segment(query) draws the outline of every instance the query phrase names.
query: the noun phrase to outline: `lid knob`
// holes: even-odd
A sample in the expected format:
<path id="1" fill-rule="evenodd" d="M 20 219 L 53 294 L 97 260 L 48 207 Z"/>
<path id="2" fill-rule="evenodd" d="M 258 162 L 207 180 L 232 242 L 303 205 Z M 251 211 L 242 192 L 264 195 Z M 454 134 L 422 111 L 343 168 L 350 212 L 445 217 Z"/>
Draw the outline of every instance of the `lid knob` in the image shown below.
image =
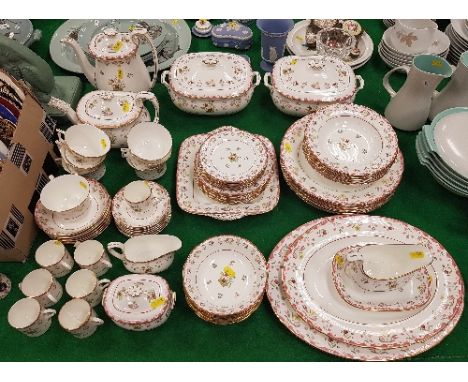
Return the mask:
<path id="1" fill-rule="evenodd" d="M 116 29 L 112 28 L 107 28 L 103 30 L 103 33 L 107 36 L 116 36 L 118 32 L 117 31 Z"/>

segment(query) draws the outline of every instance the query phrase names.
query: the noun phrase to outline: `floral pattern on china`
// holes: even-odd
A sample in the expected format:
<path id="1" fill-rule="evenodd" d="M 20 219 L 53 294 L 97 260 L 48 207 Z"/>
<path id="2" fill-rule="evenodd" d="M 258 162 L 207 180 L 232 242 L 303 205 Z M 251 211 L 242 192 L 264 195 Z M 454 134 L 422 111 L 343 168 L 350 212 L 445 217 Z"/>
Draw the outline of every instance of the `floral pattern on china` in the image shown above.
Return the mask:
<path id="1" fill-rule="evenodd" d="M 188 297 L 198 310 L 217 315 L 233 315 L 246 311 L 260 301 L 264 292 L 267 277 L 265 259 L 258 249 L 249 241 L 239 237 L 230 235 L 224 235 L 211 238 L 205 241 L 192 250 L 183 268 L 183 277 L 184 289 Z"/>
<path id="2" fill-rule="evenodd" d="M 292 244 L 284 258 L 282 278 L 282 285 L 289 301 L 298 315 L 312 327 L 333 339 L 357 346 L 370 347 L 376 349 L 387 349 L 410 346 L 416 342 L 426 341 L 440 332 L 449 325 L 463 303 L 464 295 L 464 287 L 460 272 L 454 260 L 441 245 L 426 233 L 408 224 L 389 218 L 362 215 L 349 217 L 343 216 L 321 219 L 319 224 L 307 231 Z M 333 289 L 329 288 L 331 261 L 338 250 L 356 244 L 401 244 L 410 242 L 418 243 L 426 248 L 427 253 L 432 254 L 433 262 L 428 268 L 437 284 L 434 296 L 427 305 L 416 310 L 396 312 L 371 312 L 353 307 L 338 297 Z"/>
<path id="3" fill-rule="evenodd" d="M 238 96 L 247 92 L 252 86 L 252 80 L 253 72 L 248 62 L 242 57 L 234 54 L 230 54 L 213 52 L 214 53 L 192 53 L 179 57 L 171 68 L 171 78 L 176 79 L 170 83 L 174 92 L 188 97 L 211 98 L 225 98 L 233 96 Z"/>
<path id="4" fill-rule="evenodd" d="M 310 154 L 320 167 L 325 167 L 327 171 L 349 177 L 361 177 L 374 180 L 387 171 L 396 159 L 398 152 L 398 141 L 395 131 L 387 120 L 381 115 L 366 107 L 353 104 L 337 104 L 322 109 L 316 112 L 308 122 L 304 134 L 304 142 Z"/>
<path id="5" fill-rule="evenodd" d="M 272 73 L 272 85 L 280 94 L 289 98 L 297 99 L 303 101 L 339 102 L 354 95 L 356 86 L 354 73 L 350 66 L 345 63 L 341 60 L 333 57 L 325 57 L 321 56 L 305 57 L 295 56 L 292 58 L 286 58 L 278 62 L 274 67 Z"/>

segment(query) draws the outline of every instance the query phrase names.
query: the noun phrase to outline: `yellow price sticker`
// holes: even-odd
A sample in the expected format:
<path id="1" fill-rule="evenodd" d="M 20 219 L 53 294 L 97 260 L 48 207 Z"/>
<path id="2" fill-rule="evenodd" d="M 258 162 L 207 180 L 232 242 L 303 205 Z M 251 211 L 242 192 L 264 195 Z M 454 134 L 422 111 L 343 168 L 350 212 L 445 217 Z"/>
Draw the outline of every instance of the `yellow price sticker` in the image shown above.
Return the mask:
<path id="1" fill-rule="evenodd" d="M 292 66 L 293 65 L 297 64 L 298 60 L 296 59 L 292 59 L 291 62 Z"/>
<path id="2" fill-rule="evenodd" d="M 80 187 L 86 190 L 88 188 L 87 184 L 81 181 L 79 183 Z"/>
<path id="3" fill-rule="evenodd" d="M 130 110 L 130 105 L 128 101 L 123 101 L 121 105 L 122 111 L 125 112 L 129 112 Z"/>
<path id="4" fill-rule="evenodd" d="M 303 40 L 305 39 L 301 36 L 297 35 L 296 38 L 298 40 L 301 42 L 305 41 Z"/>
<path id="5" fill-rule="evenodd" d="M 284 145 L 286 152 L 291 153 L 292 151 L 292 147 L 290 143 L 289 142 L 285 142 L 285 145 Z"/>
<path id="6" fill-rule="evenodd" d="M 144 180 L 144 182 L 145 186 L 149 187 L 149 182 L 146 180 Z"/>
<path id="7" fill-rule="evenodd" d="M 116 41 L 112 47 L 112 50 L 117 53 L 118 52 L 122 49 L 123 45 L 123 42 L 121 40 L 117 40 L 119 41 Z"/>
<path id="8" fill-rule="evenodd" d="M 117 78 L 120 80 L 122 80 L 124 76 L 124 74 L 123 70 L 119 67 L 117 71 Z"/>
<path id="9" fill-rule="evenodd" d="M 60 246 L 62 246 L 62 242 L 59 240 L 54 240 L 54 244 Z"/>
<path id="10" fill-rule="evenodd" d="M 225 266 L 223 270 L 223 271 L 227 276 L 231 278 L 235 278 L 236 276 L 236 272 L 229 266 Z"/>
<path id="11" fill-rule="evenodd" d="M 341 267 L 343 266 L 344 262 L 344 258 L 340 255 L 336 255 L 335 258 L 335 260 L 338 266 Z"/>
<path id="12" fill-rule="evenodd" d="M 177 25 L 179 23 L 179 19 L 172 19 L 172 23 L 173 25 Z"/>
<path id="13" fill-rule="evenodd" d="M 150 301 L 150 305 L 151 309 L 155 309 L 165 304 L 166 302 L 166 298 L 162 296 L 155 299 L 153 299 Z"/>
<path id="14" fill-rule="evenodd" d="M 409 258 L 416 259 L 422 259 L 426 256 L 425 255 L 423 251 L 413 251 L 415 252 L 410 252 L 409 256 L 411 257 Z"/>
<path id="15" fill-rule="evenodd" d="M 433 60 L 432 61 L 432 66 L 439 68 L 441 68 L 443 66 L 443 62 L 440 60 L 435 59 Z"/>
<path id="16" fill-rule="evenodd" d="M 101 145 L 104 150 L 107 146 L 107 143 L 105 139 L 101 139 L 100 142 Z"/>

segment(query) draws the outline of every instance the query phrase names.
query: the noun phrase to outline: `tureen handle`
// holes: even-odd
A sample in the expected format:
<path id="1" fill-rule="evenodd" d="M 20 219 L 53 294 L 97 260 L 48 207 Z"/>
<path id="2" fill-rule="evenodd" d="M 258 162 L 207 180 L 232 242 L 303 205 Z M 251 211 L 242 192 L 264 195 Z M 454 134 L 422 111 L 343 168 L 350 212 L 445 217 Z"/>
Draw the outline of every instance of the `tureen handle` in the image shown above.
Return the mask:
<path id="1" fill-rule="evenodd" d="M 253 72 L 253 76 L 255 76 L 255 81 L 254 85 L 255 87 L 259 85 L 261 81 L 262 78 L 259 72 L 255 71 Z"/>
<path id="2" fill-rule="evenodd" d="M 159 103 L 154 93 L 150 92 L 142 91 L 137 94 L 136 99 L 139 100 L 147 100 L 151 102 L 153 106 L 155 115 L 153 121 L 154 122 L 158 122 L 159 120 Z"/>
<path id="3" fill-rule="evenodd" d="M 356 75 L 356 79 L 358 83 L 358 87 L 356 88 L 356 92 L 362 90 L 364 88 L 365 84 L 365 82 L 362 76 L 358 75 Z"/>
<path id="4" fill-rule="evenodd" d="M 264 82 L 264 84 L 267 88 L 272 89 L 272 87 L 270 83 L 271 78 L 271 74 L 272 73 L 269 72 L 265 73 L 263 80 Z"/>
<path id="5" fill-rule="evenodd" d="M 109 244 L 108 242 L 107 248 L 110 254 L 119 259 L 122 260 L 124 259 L 124 254 L 123 250 L 124 244 L 119 242 L 110 242 Z"/>
<path id="6" fill-rule="evenodd" d="M 383 79 L 383 85 L 385 89 L 390 95 L 392 97 L 393 97 L 397 94 L 390 84 L 389 81 L 390 76 L 395 72 L 399 71 L 408 74 L 410 69 L 408 66 L 400 66 L 390 70 L 390 71 L 386 73 Z"/>
<path id="7" fill-rule="evenodd" d="M 168 75 L 169 77 L 169 70 L 166 70 L 162 72 L 161 77 L 161 83 L 167 88 L 169 88 Z"/>

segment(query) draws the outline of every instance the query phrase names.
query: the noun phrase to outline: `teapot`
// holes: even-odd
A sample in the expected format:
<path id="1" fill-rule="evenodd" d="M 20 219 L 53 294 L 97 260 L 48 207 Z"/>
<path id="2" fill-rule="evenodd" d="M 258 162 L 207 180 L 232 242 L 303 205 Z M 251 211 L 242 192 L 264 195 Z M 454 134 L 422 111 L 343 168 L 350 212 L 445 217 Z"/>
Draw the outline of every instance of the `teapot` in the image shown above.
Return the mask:
<path id="1" fill-rule="evenodd" d="M 60 41 L 71 46 L 74 50 L 85 75 L 89 82 L 99 90 L 128 91 L 134 92 L 145 91 L 152 89 L 156 82 L 158 69 L 158 64 L 157 51 L 150 36 L 145 28 L 136 28 L 129 32 L 119 32 L 112 28 L 107 28 L 102 32 L 95 35 L 91 40 L 89 44 L 89 53 L 95 61 L 94 68 L 72 33 Z M 143 60 L 138 53 L 141 38 L 145 39 L 151 48 L 153 56 L 154 73 L 152 80 Z"/>

